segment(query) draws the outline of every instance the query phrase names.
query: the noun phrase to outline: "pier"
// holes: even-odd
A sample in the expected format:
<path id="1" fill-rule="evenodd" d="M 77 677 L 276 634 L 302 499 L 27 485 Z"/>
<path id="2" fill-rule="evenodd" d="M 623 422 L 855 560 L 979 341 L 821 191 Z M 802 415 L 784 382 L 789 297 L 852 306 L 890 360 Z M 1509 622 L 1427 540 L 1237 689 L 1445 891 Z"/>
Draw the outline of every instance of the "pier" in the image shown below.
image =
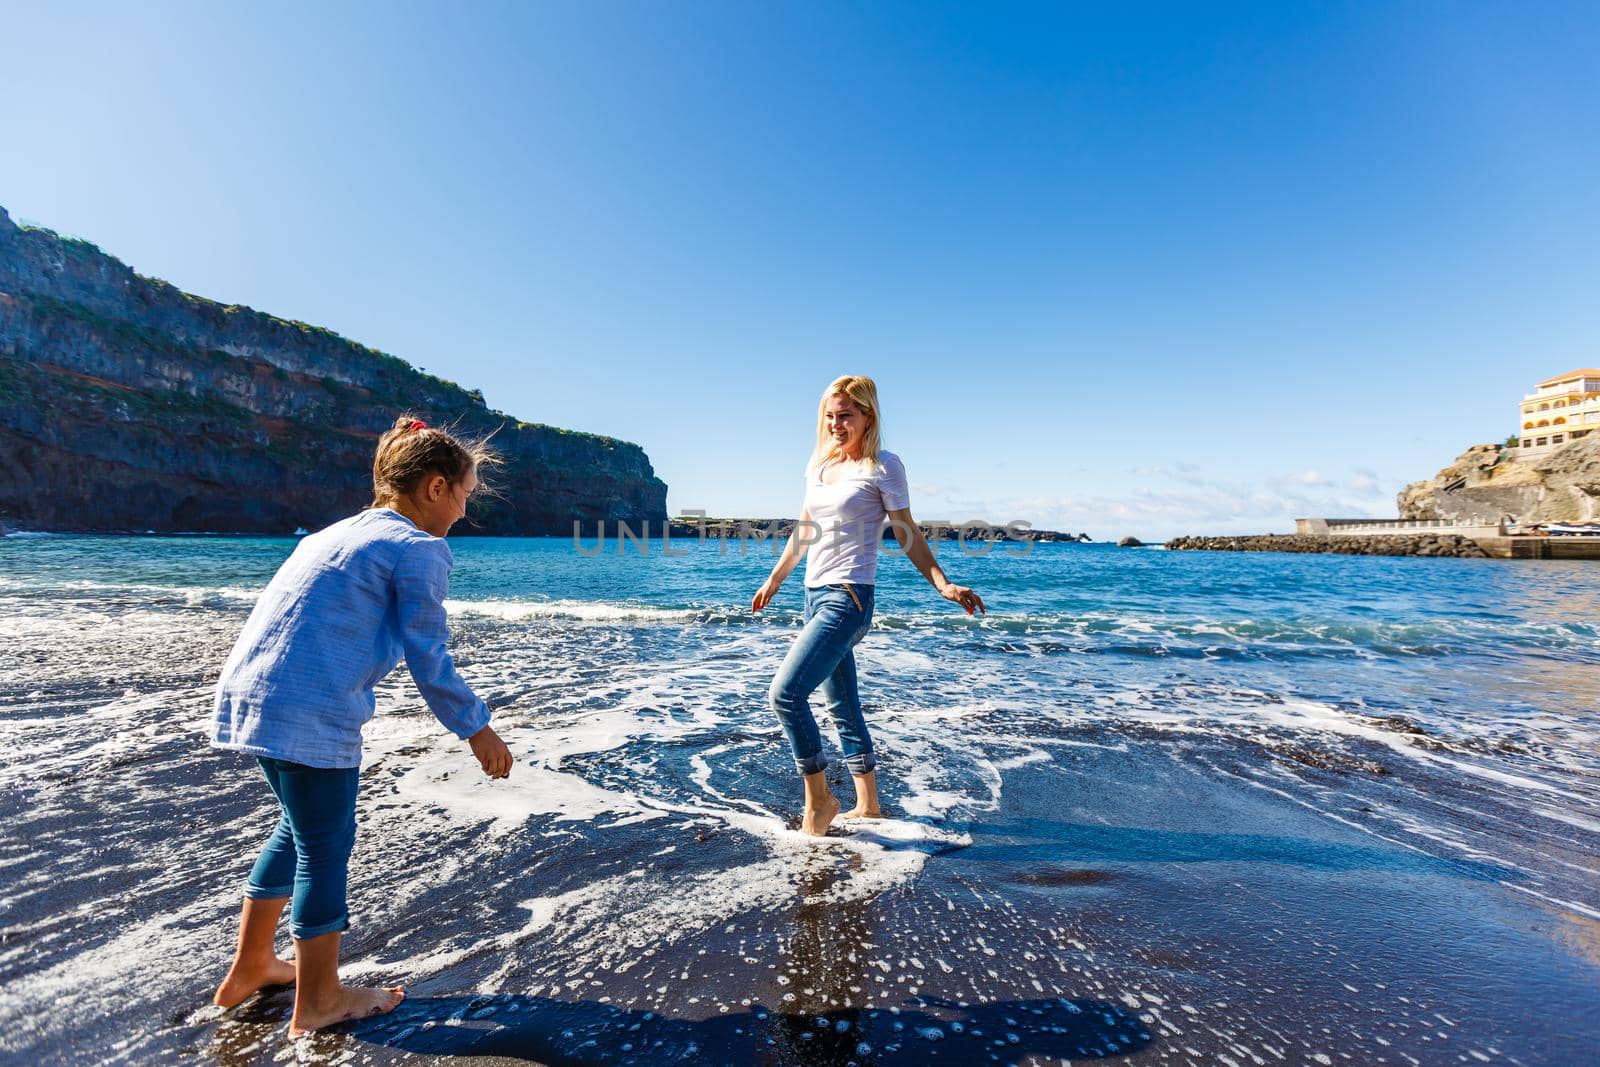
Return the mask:
<path id="1" fill-rule="evenodd" d="M 1317 537 L 1452 535 L 1473 540 L 1489 557 L 1504 559 L 1571 559 L 1600 560 L 1600 535 L 1564 534 L 1560 535 L 1526 532 L 1516 523 L 1489 524 L 1448 520 L 1405 520 L 1301 518 L 1296 520 L 1296 535 Z"/>

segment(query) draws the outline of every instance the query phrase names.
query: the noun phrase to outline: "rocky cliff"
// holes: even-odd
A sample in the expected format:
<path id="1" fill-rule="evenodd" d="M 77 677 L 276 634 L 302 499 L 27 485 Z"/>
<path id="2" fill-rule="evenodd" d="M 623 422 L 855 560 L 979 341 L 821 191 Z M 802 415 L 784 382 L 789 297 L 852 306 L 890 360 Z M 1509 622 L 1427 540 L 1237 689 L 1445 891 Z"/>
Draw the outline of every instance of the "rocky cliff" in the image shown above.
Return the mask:
<path id="1" fill-rule="evenodd" d="M 469 433 L 490 433 L 508 463 L 493 476 L 501 497 L 477 504 L 458 531 L 490 534 L 571 534 L 573 521 L 664 522 L 666 489 L 639 446 L 616 439 L 521 422 L 485 406 L 481 393 L 423 373 L 397 358 L 316 327 L 193 296 L 163 281 L 142 276 L 88 242 L 17 224 L 0 207 L 0 525 L 37 530 L 290 532 L 299 527 L 315 530 L 369 502 L 371 460 L 377 437 L 402 411 Z"/>
<path id="2" fill-rule="evenodd" d="M 1401 519 L 1461 521 L 1492 524 L 1507 516 L 1519 522 L 1571 522 L 1600 520 L 1600 434 L 1592 434 L 1532 462 L 1514 459 L 1515 452 L 1495 445 L 1475 445 L 1432 479 L 1408 484 L 1396 498 Z"/>

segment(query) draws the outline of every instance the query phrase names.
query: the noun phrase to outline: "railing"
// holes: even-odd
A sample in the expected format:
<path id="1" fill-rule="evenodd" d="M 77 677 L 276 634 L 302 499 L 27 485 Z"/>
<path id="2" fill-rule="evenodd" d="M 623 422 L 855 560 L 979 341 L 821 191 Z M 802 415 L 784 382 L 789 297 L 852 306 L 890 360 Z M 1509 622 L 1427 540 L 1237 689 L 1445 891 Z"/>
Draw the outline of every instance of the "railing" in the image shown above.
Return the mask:
<path id="1" fill-rule="evenodd" d="M 1396 532 L 1412 530 L 1434 529 L 1460 527 L 1482 527 L 1495 524 L 1478 521 L 1450 520 L 1326 520 L 1330 532 Z"/>

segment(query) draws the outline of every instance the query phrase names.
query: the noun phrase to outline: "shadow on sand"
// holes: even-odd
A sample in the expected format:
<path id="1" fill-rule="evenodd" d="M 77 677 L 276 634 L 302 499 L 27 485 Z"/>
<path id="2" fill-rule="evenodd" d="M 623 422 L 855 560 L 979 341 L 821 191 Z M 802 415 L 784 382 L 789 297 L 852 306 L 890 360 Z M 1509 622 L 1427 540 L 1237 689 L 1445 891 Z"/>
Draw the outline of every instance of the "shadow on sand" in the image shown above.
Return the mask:
<path id="1" fill-rule="evenodd" d="M 885 935 L 873 923 L 870 899 L 827 902 L 825 892 L 847 873 L 829 861 L 803 869 L 789 921 L 786 963 L 800 989 L 819 998 L 816 1010 L 771 1009 L 754 1000 L 707 1018 L 689 1018 L 588 1000 L 569 1001 L 534 995 L 410 996 L 391 1014 L 334 1029 L 310 1038 L 312 1056 L 336 1062 L 351 1049 L 376 1046 L 426 1056 L 498 1057 L 563 1067 L 585 1067 L 677 1064 L 854 1067 L 933 1063 L 997 1065 L 1085 1059 L 1128 1054 L 1151 1043 L 1151 1033 L 1135 1012 L 1108 1001 L 1049 996 L 964 1003 L 914 993 L 898 1007 L 836 1007 L 866 983 L 867 958 L 840 949 L 870 943 Z M 282 990 L 243 1005 L 218 1032 L 211 1052 L 223 1063 L 252 1063 L 263 1054 L 263 1040 L 287 1020 L 292 995 Z"/>
<path id="2" fill-rule="evenodd" d="M 349 1048 L 351 1041 L 433 1056 L 497 1056 L 552 1065 L 739 1064 L 875 1065 L 938 1062 L 957 1064 L 1018 1064 L 1032 1057 L 1060 1060 L 1123 1055 L 1145 1046 L 1151 1039 L 1147 1027 L 1128 1009 L 1101 1001 L 1052 998 L 964 1006 L 926 998 L 918 1009 L 836 1009 L 821 1014 L 789 1014 L 758 1006 L 701 1020 L 681 1019 L 587 1001 L 569 1002 L 534 996 L 482 995 L 471 997 L 410 997 L 392 1014 L 313 1039 Z"/>

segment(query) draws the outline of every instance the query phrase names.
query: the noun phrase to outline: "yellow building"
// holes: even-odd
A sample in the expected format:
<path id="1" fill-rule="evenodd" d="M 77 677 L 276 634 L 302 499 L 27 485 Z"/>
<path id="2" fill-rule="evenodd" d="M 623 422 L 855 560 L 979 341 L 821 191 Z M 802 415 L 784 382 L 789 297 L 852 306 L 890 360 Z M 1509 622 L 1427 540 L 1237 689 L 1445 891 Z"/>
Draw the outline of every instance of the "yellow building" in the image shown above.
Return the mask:
<path id="1" fill-rule="evenodd" d="M 1577 369 L 1539 382 L 1536 391 L 1525 396 L 1520 405 L 1520 448 L 1517 455 L 1522 459 L 1538 458 L 1600 428 L 1600 369 Z"/>

